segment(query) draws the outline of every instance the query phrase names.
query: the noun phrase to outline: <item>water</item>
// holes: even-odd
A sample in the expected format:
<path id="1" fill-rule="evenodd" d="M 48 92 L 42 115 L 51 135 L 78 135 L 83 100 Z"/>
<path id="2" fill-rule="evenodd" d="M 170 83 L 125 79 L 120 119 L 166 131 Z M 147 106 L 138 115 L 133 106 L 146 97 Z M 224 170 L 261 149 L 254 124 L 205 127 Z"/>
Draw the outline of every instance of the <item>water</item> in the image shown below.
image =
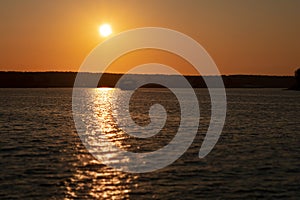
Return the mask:
<path id="1" fill-rule="evenodd" d="M 76 132 L 72 116 L 72 89 L 0 89 L 0 159 L 0 199 L 158 199 L 219 199 L 240 198 L 253 199 L 257 198 L 280 199 L 297 199 L 300 195 L 300 117 L 300 93 L 278 89 L 227 89 L 228 111 L 224 130 L 217 144 L 211 153 L 203 159 L 198 159 L 198 152 L 210 119 L 210 104 L 208 93 L 203 89 L 196 89 L 199 98 L 201 113 L 200 126 L 197 136 L 187 152 L 170 166 L 154 172 L 142 174 L 134 174 L 117 171 L 104 165 L 92 157 L 82 144 Z M 124 149 L 136 152 L 144 152 L 156 150 L 167 144 L 175 136 L 180 120 L 178 101 L 165 89 L 144 89 L 135 94 L 132 100 L 132 115 L 140 125 L 145 125 L 150 122 L 145 108 L 154 103 L 160 103 L 166 107 L 168 115 L 167 124 L 159 134 L 149 140 L 143 139 L 137 140 L 127 135 L 121 134 L 110 117 L 111 108 L 107 106 L 99 115 L 107 119 L 109 137 L 117 143 Z M 108 90 L 98 90 L 94 89 L 87 92 L 98 94 L 106 94 Z"/>

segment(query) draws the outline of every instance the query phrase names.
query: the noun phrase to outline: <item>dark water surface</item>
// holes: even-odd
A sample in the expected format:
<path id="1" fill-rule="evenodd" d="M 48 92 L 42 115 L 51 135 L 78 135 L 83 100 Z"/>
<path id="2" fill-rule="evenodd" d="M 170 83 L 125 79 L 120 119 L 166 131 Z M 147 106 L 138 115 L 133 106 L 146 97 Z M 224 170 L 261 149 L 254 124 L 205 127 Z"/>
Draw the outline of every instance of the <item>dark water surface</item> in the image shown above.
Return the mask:
<path id="1" fill-rule="evenodd" d="M 200 127 L 196 138 L 187 152 L 170 166 L 154 172 L 142 174 L 131 174 L 117 171 L 102 164 L 91 156 L 82 144 L 76 132 L 72 116 L 72 89 L 0 89 L 0 199 L 156 199 L 227 199 L 231 198 L 246 199 L 266 198 L 271 199 L 298 199 L 300 194 L 300 93 L 278 89 L 227 89 L 228 111 L 224 130 L 217 144 L 211 153 L 203 159 L 198 159 L 198 153 L 203 137 L 206 132 L 210 118 L 210 101 L 207 92 L 202 89 L 195 90 L 199 98 L 201 113 Z M 161 141 L 139 141 L 124 136 L 119 139 L 125 149 L 132 151 L 147 151 L 159 148 L 168 143 L 176 133 L 180 119 L 178 107 L 178 103 L 166 89 L 142 89 L 133 100 L 138 104 L 154 97 L 159 97 L 160 103 L 167 107 L 168 115 L 168 124 L 157 137 Z M 144 108 L 148 106 L 143 104 L 135 107 L 132 111 L 138 123 L 147 123 L 147 113 Z M 116 130 L 110 129 L 111 137 L 116 134 Z M 94 92 L 103 92 L 95 89 Z"/>

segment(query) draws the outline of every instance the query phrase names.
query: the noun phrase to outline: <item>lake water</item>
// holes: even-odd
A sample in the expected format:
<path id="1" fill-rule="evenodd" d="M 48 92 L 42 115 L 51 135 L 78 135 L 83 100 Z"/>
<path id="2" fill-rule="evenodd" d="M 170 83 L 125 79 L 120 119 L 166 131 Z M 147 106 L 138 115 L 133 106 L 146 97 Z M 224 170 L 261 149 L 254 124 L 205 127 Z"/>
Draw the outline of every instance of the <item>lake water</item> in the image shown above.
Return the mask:
<path id="1" fill-rule="evenodd" d="M 171 165 L 154 172 L 139 174 L 128 173 L 117 171 L 104 165 L 91 156 L 81 142 L 75 128 L 72 113 L 72 89 L 0 89 L 0 199 L 182 199 L 227 199 L 231 198 L 246 199 L 266 198 L 271 199 L 297 199 L 300 194 L 300 92 L 277 89 L 227 89 L 228 111 L 224 129 L 218 142 L 210 154 L 203 159 L 199 159 L 198 153 L 210 119 L 210 101 L 208 93 L 203 89 L 195 89 L 196 93 L 199 99 L 201 113 L 200 124 L 197 136 L 187 152 Z M 168 116 L 166 125 L 158 135 L 149 139 L 137 139 L 121 134 L 117 134 L 118 130 L 109 114 L 112 108 L 108 106 L 100 113 L 99 117 L 106 113 L 105 119 L 110 126 L 107 130 L 108 136 L 126 150 L 136 152 L 144 152 L 156 150 L 167 144 L 175 135 L 180 122 L 180 112 L 176 98 L 166 89 L 142 89 L 137 92 L 132 99 L 133 104 L 132 115 L 138 124 L 144 125 L 150 122 L 147 116 L 147 108 L 154 103 L 160 103 L 165 106 Z M 88 93 L 98 94 L 100 98 L 106 98 L 108 90 L 92 89 L 87 89 Z M 118 91 L 122 94 L 127 91 Z"/>

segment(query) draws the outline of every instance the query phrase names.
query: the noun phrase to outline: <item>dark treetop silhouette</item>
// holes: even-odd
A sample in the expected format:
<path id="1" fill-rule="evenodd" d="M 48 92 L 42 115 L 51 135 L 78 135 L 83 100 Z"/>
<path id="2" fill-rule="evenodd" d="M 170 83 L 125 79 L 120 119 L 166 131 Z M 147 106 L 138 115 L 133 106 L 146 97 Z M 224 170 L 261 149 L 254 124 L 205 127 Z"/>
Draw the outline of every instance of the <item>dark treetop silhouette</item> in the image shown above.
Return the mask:
<path id="1" fill-rule="evenodd" d="M 300 68 L 298 68 L 295 72 L 295 76 L 296 82 L 290 89 L 295 90 L 300 90 Z"/>
<path id="2" fill-rule="evenodd" d="M 298 86 L 300 86 L 300 68 L 298 68 L 295 72 L 295 76 Z"/>

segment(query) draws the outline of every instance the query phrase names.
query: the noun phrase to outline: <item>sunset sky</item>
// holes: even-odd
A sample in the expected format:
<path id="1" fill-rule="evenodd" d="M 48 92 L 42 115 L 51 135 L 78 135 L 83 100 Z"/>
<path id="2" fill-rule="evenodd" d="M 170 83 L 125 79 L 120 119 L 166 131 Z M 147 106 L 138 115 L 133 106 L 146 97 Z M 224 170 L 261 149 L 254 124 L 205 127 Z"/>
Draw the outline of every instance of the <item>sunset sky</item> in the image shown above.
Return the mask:
<path id="1" fill-rule="evenodd" d="M 60 1 L 38 0 L 0 0 L 0 31 L 1 35 L 0 42 L 0 71 L 77 71 L 84 59 L 93 48 L 105 39 L 99 35 L 98 29 L 100 24 L 109 23 L 112 27 L 113 31 L 112 35 L 130 29 L 148 26 L 155 26 L 173 29 L 189 35 L 201 44 L 213 58 L 222 74 L 255 74 L 278 75 L 293 75 L 295 69 L 300 67 L 300 1 L 294 0 L 259 0 L 245 1 L 235 0 L 203 1 L 199 0 L 177 1 L 172 0 L 142 1 L 135 0 L 119 1 L 64 0 Z M 134 63 L 134 59 L 138 57 L 142 62 L 156 61 L 164 62 L 172 66 L 172 55 L 164 53 L 144 51 L 146 52 L 137 52 L 136 56 L 130 54 L 131 58 L 121 58 L 115 64 L 113 72 L 122 72 L 124 66 L 128 66 Z M 182 73 L 191 74 L 194 72 L 186 70 Z M 185 65 L 184 61 L 175 63 Z"/>

